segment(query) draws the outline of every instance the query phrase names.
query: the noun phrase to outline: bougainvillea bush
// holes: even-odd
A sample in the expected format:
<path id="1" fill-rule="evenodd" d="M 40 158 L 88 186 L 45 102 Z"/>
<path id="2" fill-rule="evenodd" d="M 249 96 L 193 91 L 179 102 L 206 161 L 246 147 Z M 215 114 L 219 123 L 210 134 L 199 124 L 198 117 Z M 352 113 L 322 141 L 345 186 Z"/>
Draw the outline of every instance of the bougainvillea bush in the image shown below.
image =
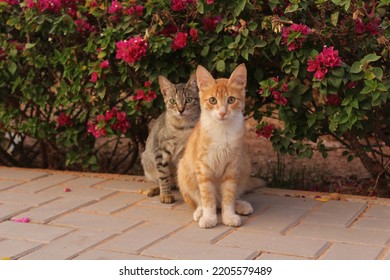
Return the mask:
<path id="1" fill-rule="evenodd" d="M 389 191 L 385 182 L 389 175 L 389 153 L 384 147 L 389 145 L 390 108 L 389 103 L 389 1 L 319 0 L 315 1 L 285 0 L 253 1 L 173 0 L 126 1 L 73 0 L 0 0 L 0 162 L 5 165 L 117 172 L 125 165 L 127 170 L 134 164 L 147 135 L 147 124 L 162 111 L 163 105 L 157 82 L 158 75 L 164 75 L 174 82 L 185 82 L 199 63 L 209 69 L 216 76 L 227 77 L 239 63 L 245 63 L 248 69 L 248 97 L 246 114 L 259 121 L 257 134 L 270 140 L 277 151 L 309 158 L 317 148 L 326 156 L 328 152 L 318 136 L 331 135 L 344 144 L 346 159 L 359 158 L 375 180 L 375 191 L 382 195 Z M 280 119 L 284 126 L 276 128 L 268 118 Z"/>

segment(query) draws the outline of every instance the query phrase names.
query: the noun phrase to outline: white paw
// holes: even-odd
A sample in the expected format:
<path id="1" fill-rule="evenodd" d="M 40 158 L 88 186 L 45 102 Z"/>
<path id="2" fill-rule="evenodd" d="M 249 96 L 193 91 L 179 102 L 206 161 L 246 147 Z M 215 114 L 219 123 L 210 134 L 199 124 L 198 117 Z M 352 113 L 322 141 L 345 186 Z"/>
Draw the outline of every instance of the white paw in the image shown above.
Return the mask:
<path id="1" fill-rule="evenodd" d="M 253 213 L 253 208 L 249 202 L 240 200 L 237 200 L 235 203 L 235 212 L 240 215 L 249 215 Z"/>
<path id="2" fill-rule="evenodd" d="M 199 207 L 194 211 L 193 216 L 194 221 L 198 222 L 202 216 L 203 214 L 203 209 L 200 207 Z"/>
<path id="3" fill-rule="evenodd" d="M 217 223 L 217 217 L 212 217 L 202 216 L 199 221 L 199 226 L 203 228 L 209 228 L 214 227 Z"/>
<path id="4" fill-rule="evenodd" d="M 241 219 L 239 215 L 233 214 L 235 215 L 223 215 L 222 220 L 224 224 L 228 226 L 237 227 L 241 225 Z"/>

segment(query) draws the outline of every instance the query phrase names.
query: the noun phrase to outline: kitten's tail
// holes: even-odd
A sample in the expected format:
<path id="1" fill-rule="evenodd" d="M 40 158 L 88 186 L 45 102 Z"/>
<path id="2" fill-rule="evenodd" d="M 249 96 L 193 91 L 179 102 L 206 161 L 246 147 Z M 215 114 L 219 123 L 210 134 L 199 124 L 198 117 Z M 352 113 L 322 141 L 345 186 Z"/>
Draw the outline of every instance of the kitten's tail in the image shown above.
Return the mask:
<path id="1" fill-rule="evenodd" d="M 256 177 L 249 177 L 247 180 L 247 181 L 244 188 L 244 192 L 247 193 L 254 190 L 259 188 L 263 188 L 267 186 L 267 182 L 264 180 L 260 178 Z"/>

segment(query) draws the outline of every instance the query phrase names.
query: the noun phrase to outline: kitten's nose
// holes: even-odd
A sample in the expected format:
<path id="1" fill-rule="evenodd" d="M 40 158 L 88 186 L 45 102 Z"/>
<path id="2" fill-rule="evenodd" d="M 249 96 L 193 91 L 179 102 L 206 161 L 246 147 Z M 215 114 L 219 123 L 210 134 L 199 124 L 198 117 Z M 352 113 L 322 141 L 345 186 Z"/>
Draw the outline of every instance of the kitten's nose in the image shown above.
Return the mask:
<path id="1" fill-rule="evenodd" d="M 224 118 L 226 114 L 226 112 L 222 111 L 220 111 L 219 114 L 222 118 Z"/>
<path id="2" fill-rule="evenodd" d="M 178 107 L 178 110 L 181 115 L 182 115 L 185 110 L 183 107 Z"/>

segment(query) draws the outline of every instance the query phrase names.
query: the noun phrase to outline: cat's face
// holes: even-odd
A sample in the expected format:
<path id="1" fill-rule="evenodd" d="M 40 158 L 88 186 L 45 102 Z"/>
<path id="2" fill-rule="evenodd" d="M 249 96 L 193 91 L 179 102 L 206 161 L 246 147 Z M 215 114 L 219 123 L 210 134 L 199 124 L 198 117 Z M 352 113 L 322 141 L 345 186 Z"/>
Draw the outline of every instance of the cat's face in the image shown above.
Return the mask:
<path id="1" fill-rule="evenodd" d="M 245 65 L 241 64 L 234 70 L 229 79 L 214 79 L 208 71 L 203 66 L 198 66 L 196 73 L 197 77 L 197 83 L 199 88 L 199 92 L 201 108 L 203 113 L 208 115 L 212 118 L 219 121 L 223 121 L 231 119 L 242 114 L 245 106 L 245 90 L 247 73 Z"/>
<path id="2" fill-rule="evenodd" d="M 192 75 L 187 83 L 175 84 L 171 83 L 168 79 L 160 75 L 158 79 L 159 80 L 160 90 L 164 96 L 164 100 L 166 107 L 167 113 L 172 114 L 178 117 L 183 117 L 199 115 L 200 111 L 199 102 L 199 98 L 198 89 L 196 81 L 196 74 Z"/>

